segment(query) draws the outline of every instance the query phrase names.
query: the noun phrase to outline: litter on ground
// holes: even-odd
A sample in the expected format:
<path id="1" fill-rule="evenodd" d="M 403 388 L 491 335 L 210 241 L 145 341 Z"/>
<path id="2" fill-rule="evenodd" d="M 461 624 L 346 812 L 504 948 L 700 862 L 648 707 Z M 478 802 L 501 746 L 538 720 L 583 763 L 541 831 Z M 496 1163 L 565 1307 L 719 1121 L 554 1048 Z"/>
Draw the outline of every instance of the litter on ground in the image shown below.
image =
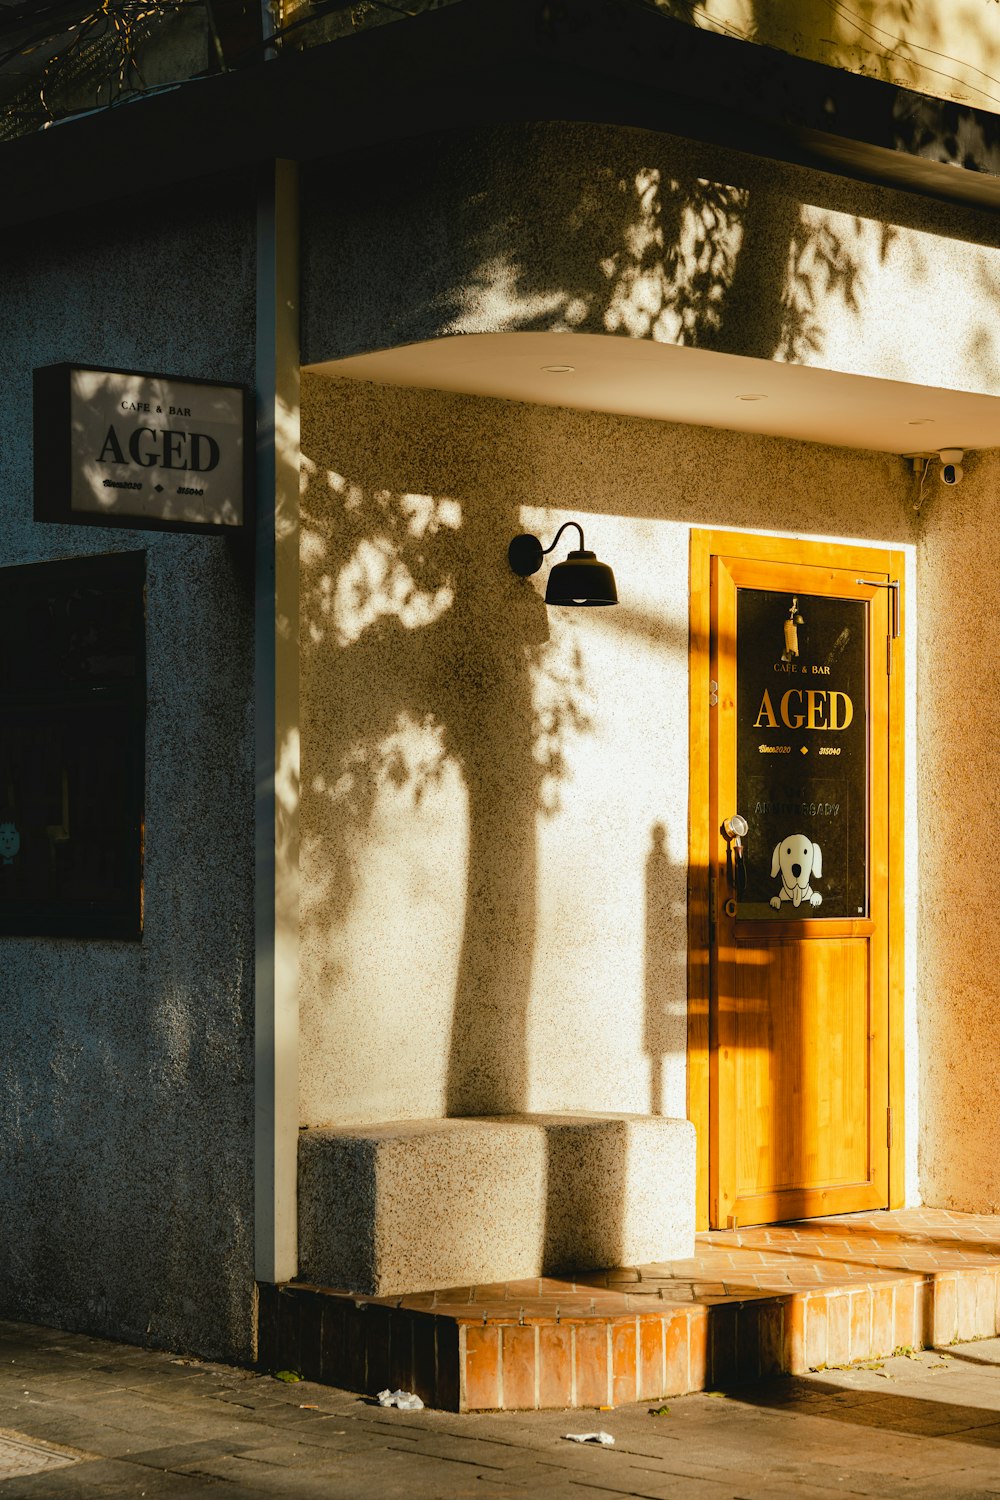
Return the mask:
<path id="1" fill-rule="evenodd" d="M 401 1410 L 415 1410 L 422 1409 L 424 1404 L 419 1396 L 399 1389 L 391 1392 L 387 1389 L 378 1393 L 377 1399 L 380 1406 L 385 1407 L 395 1407 Z"/>

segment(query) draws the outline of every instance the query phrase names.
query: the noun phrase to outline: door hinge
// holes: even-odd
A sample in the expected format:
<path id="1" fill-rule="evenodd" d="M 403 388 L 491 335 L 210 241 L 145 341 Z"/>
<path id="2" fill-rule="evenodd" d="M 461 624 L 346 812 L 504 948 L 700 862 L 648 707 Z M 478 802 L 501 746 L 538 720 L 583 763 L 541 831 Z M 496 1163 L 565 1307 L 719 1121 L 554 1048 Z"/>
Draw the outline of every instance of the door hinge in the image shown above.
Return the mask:
<path id="1" fill-rule="evenodd" d="M 887 1110 L 887 1147 L 891 1149 L 893 1142 L 893 1134 L 892 1111 L 890 1106 Z"/>
<path id="2" fill-rule="evenodd" d="M 900 583 L 899 579 L 887 581 L 857 578 L 855 583 L 865 586 L 888 589 L 890 593 L 890 609 L 889 632 L 887 640 L 887 675 L 891 675 L 893 668 L 893 657 L 892 642 L 899 638 L 901 626 Z"/>
<path id="3" fill-rule="evenodd" d="M 709 707 L 715 707 L 718 703 L 718 682 L 713 679 L 709 685 Z"/>

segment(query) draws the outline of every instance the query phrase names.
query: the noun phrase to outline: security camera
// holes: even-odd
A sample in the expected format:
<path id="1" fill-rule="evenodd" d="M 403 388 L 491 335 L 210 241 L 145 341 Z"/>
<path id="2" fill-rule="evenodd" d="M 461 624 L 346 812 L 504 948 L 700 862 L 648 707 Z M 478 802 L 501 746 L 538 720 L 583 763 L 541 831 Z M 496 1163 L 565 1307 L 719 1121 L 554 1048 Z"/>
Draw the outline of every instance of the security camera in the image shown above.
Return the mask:
<path id="1" fill-rule="evenodd" d="M 962 480 L 964 473 L 961 463 L 965 451 L 955 448 L 951 449 L 940 450 L 939 455 L 941 463 L 941 480 L 946 486 L 953 487 L 958 485 Z"/>

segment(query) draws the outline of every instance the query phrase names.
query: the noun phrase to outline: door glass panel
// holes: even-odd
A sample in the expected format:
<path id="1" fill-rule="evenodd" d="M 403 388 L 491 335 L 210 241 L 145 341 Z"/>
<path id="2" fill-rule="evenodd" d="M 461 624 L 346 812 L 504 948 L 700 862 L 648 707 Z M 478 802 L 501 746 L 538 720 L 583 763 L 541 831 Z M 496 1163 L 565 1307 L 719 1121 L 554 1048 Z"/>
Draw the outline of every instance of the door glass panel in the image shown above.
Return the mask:
<path id="1" fill-rule="evenodd" d="M 737 885 L 739 917 L 766 920 L 866 916 L 868 909 L 867 886 L 868 691 L 867 602 L 740 587 L 737 591 L 737 808 L 750 825 L 743 851 L 744 880 Z"/>

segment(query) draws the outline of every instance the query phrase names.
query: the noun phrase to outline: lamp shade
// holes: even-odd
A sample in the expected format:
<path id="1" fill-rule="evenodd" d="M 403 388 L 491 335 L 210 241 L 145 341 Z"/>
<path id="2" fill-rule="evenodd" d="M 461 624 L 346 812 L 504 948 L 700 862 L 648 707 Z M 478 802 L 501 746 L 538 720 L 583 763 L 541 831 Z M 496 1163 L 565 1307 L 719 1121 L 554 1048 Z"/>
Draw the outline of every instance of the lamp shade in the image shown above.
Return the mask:
<path id="1" fill-rule="evenodd" d="M 597 559 L 595 553 L 587 550 L 570 551 L 566 560 L 557 564 L 550 570 L 544 602 L 550 605 L 592 606 L 617 604 L 618 598 L 614 576 L 611 568 Z"/>

